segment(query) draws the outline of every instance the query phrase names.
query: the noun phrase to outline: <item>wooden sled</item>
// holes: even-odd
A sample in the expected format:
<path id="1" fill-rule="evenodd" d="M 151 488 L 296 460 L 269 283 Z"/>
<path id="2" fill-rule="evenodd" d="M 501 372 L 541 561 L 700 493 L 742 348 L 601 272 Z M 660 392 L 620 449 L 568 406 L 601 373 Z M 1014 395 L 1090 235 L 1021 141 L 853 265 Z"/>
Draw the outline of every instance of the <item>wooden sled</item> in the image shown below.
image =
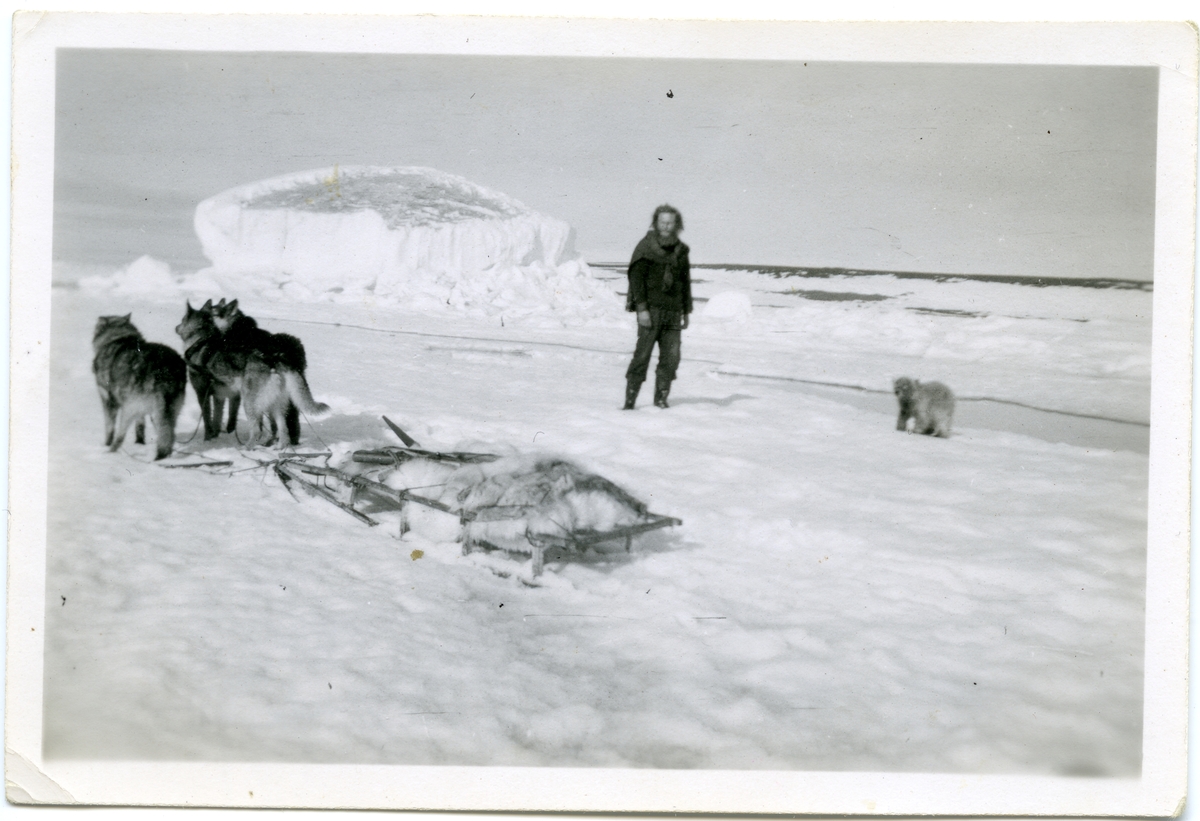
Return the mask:
<path id="1" fill-rule="evenodd" d="M 531 506 L 491 506 L 469 510 L 453 506 L 406 489 L 396 489 L 370 478 L 329 467 L 310 464 L 302 460 L 284 458 L 274 464 L 274 470 L 287 489 L 298 487 L 310 495 L 327 501 L 368 526 L 378 526 L 380 522 L 355 506 L 367 497 L 378 507 L 399 512 L 400 518 L 398 537 L 402 539 L 408 531 L 408 504 L 417 504 L 459 517 L 463 556 L 478 548 L 527 553 L 532 556 L 532 573 L 535 578 L 543 572 L 546 551 L 580 552 L 600 543 L 624 540 L 626 552 L 631 551 L 633 536 L 659 529 L 683 524 L 680 519 L 646 512 L 637 523 L 603 531 L 583 530 L 550 535 L 531 533 L 527 527 L 523 539 L 528 546 L 494 544 L 481 536 L 481 525 L 491 522 L 516 521 L 529 516 L 537 510 Z M 431 452 L 408 447 L 389 447 L 376 450 L 362 450 L 352 453 L 353 461 L 364 464 L 397 465 L 411 459 L 425 459 L 456 464 L 467 464 L 494 461 L 500 457 L 492 454 Z"/>

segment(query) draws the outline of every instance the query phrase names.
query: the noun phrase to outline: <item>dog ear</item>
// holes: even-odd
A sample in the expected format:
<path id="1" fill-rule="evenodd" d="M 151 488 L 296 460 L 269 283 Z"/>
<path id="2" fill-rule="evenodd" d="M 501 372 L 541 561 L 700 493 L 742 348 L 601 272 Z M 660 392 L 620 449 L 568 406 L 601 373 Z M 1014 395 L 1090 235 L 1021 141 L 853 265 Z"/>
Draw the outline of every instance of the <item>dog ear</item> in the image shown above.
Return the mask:
<path id="1" fill-rule="evenodd" d="M 226 301 L 227 300 L 223 297 L 219 301 L 216 306 L 217 308 L 221 308 L 225 307 Z"/>
<path id="2" fill-rule="evenodd" d="M 130 313 L 126 314 L 122 319 L 126 321 L 127 322 L 131 321 L 132 313 L 131 311 Z"/>
<path id="3" fill-rule="evenodd" d="M 237 308 L 238 303 L 238 299 L 234 298 L 227 306 L 227 310 L 231 312 Z"/>
<path id="4" fill-rule="evenodd" d="M 211 311 L 213 307 L 212 299 L 208 299 L 204 304 L 200 310 L 203 311 Z"/>
<path id="5" fill-rule="evenodd" d="M 193 315 L 195 312 L 190 304 L 190 300 L 185 300 L 186 310 L 185 317 Z"/>

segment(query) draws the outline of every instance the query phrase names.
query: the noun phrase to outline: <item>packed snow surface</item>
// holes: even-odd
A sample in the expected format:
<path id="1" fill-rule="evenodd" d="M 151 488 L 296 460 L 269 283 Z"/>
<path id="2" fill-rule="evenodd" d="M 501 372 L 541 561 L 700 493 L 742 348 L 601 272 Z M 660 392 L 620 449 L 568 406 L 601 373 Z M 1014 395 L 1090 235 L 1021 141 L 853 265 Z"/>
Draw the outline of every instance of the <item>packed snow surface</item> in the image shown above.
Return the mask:
<path id="1" fill-rule="evenodd" d="M 355 448 L 400 444 L 379 420 L 386 413 L 427 449 L 500 453 L 507 458 L 477 473 L 565 460 L 685 524 L 637 538 L 631 552 L 602 550 L 550 561 L 536 580 L 526 554 L 461 551 L 457 518 L 417 506 L 403 541 L 392 521 L 370 529 L 321 499 L 295 498 L 231 436 L 204 443 L 192 393 L 177 427 L 179 450 L 235 463 L 224 469 L 168 469 L 150 463 L 145 446 L 108 454 L 89 363 L 96 316 L 129 313 L 148 339 L 173 344 L 185 301 L 214 286 L 143 262 L 118 286 L 55 288 L 53 309 L 44 753 L 51 757 L 696 768 L 731 768 L 1136 775 L 1141 762 L 1150 296 L 1148 292 L 898 280 L 890 276 L 780 281 L 744 271 L 695 270 L 698 310 L 683 338 L 683 361 L 668 411 L 650 406 L 648 384 L 635 411 L 619 411 L 636 325 L 623 308 L 624 276 L 595 268 L 588 278 L 609 305 L 595 316 L 573 304 L 560 324 L 544 301 L 520 317 L 426 310 L 414 301 L 286 300 L 286 292 L 224 291 L 268 329 L 304 339 L 313 391 L 334 413 L 304 423 L 301 449 L 341 460 Z M 891 380 L 900 375 L 946 382 L 960 397 L 953 437 L 944 440 L 896 432 Z M 394 481 L 419 493 L 454 494 L 451 469 L 411 466 Z M 733 291 L 753 301 L 750 322 L 705 315 L 703 301 Z M 1090 425 L 1062 438 L 1050 419 Z M 1009 411 L 1042 420 L 1022 429 Z"/>
<path id="2" fill-rule="evenodd" d="M 204 253 L 213 263 L 188 283 L 195 290 L 229 291 L 287 301 L 362 300 L 440 311 L 447 309 L 476 316 L 520 316 L 549 307 L 565 315 L 616 313 L 588 273 L 588 267 L 574 248 L 574 231 L 566 223 L 535 211 L 510 197 L 433 168 L 348 166 L 295 173 L 234 188 L 201 202 L 193 220 Z"/>

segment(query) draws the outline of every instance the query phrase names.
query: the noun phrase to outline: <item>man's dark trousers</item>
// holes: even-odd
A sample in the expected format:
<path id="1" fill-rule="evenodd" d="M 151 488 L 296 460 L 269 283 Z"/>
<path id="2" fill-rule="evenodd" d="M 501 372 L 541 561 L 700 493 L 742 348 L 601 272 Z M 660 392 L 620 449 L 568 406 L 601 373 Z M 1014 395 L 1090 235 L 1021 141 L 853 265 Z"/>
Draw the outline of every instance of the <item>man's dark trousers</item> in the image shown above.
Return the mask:
<path id="1" fill-rule="evenodd" d="M 681 342 L 681 313 L 676 311 L 666 311 L 650 308 L 651 326 L 647 328 L 639 325 L 635 352 L 626 374 L 627 382 L 631 388 L 642 385 L 647 375 L 655 344 L 659 345 L 659 357 L 656 369 L 656 391 L 669 389 L 670 383 L 674 380 L 680 360 Z"/>

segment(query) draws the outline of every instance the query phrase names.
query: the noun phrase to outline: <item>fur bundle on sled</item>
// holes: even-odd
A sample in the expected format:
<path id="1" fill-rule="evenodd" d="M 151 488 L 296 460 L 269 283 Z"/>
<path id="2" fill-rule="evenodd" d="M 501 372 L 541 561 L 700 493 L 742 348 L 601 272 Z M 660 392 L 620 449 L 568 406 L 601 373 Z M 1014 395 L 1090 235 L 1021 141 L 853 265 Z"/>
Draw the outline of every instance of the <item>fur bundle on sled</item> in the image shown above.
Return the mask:
<path id="1" fill-rule="evenodd" d="M 644 504 L 607 479 L 587 472 L 567 461 L 549 458 L 535 459 L 507 458 L 491 463 L 460 468 L 448 480 L 442 501 L 451 501 L 465 513 L 474 514 L 476 522 L 488 522 L 489 536 L 523 536 L 526 530 L 533 535 L 560 536 L 569 533 L 606 531 L 638 523 L 648 510 Z M 508 530 L 520 531 L 509 534 L 502 532 Z"/>
<path id="2" fill-rule="evenodd" d="M 561 458 L 510 454 L 491 461 L 464 464 L 412 455 L 377 479 L 389 487 L 412 492 L 471 522 L 475 538 L 499 548 L 529 552 L 529 537 L 553 537 L 601 533 L 645 522 L 648 512 L 646 505 L 612 482 Z M 355 473 L 363 467 L 348 461 L 345 466 Z"/>

